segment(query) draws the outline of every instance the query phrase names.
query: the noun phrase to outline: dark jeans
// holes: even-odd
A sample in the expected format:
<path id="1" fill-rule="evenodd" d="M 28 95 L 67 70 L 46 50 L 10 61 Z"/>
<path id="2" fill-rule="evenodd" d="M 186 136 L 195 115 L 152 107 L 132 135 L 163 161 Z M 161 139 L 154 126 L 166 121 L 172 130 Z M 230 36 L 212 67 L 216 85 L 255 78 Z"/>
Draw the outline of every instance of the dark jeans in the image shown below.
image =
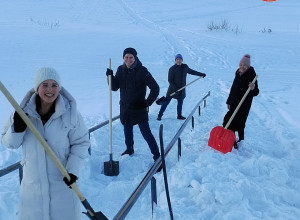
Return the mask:
<path id="1" fill-rule="evenodd" d="M 242 128 L 238 130 L 239 141 L 244 140 L 244 128 Z"/>
<path id="2" fill-rule="evenodd" d="M 158 146 L 156 141 L 150 129 L 148 121 L 145 122 L 138 125 L 142 135 L 146 141 L 149 147 L 151 152 L 153 155 L 153 159 L 156 160 L 160 155 Z M 133 125 L 131 124 L 125 124 L 123 125 L 124 127 L 125 143 L 127 147 L 127 150 L 133 150 L 134 143 L 133 136 Z"/>
<path id="3" fill-rule="evenodd" d="M 171 97 L 171 99 L 167 99 L 162 105 L 158 115 L 160 117 L 162 117 L 164 112 L 166 109 L 168 105 L 172 99 Z M 182 115 L 182 109 L 183 103 L 183 99 L 177 99 L 177 115 L 180 116 Z"/>
<path id="4" fill-rule="evenodd" d="M 238 141 L 244 140 L 244 128 L 241 128 L 237 131 L 238 133 L 238 138 L 239 136 Z M 230 129 L 228 130 L 232 130 L 233 132 L 237 132 L 235 130 Z"/>

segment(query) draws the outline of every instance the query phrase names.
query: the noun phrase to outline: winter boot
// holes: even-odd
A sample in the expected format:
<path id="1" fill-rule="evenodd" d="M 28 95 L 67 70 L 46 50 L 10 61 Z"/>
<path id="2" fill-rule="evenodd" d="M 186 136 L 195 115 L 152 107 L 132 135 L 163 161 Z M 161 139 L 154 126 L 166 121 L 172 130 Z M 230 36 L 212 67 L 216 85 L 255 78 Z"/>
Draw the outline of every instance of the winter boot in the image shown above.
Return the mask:
<path id="1" fill-rule="evenodd" d="M 156 173 L 159 173 L 162 169 L 162 163 L 157 170 Z"/>
<path id="2" fill-rule="evenodd" d="M 161 116 L 158 116 L 157 119 L 159 121 L 161 121 Z"/>
<path id="3" fill-rule="evenodd" d="M 134 154 L 134 150 L 133 149 L 131 150 L 126 149 L 121 155 L 122 156 L 123 156 L 127 154 L 130 156 Z"/>
<path id="4" fill-rule="evenodd" d="M 233 148 L 234 147 L 236 149 L 238 149 L 237 140 L 236 142 L 235 140 Z"/>
<path id="5" fill-rule="evenodd" d="M 185 120 L 187 118 L 181 115 L 179 115 L 178 114 L 177 119 L 181 120 Z"/>

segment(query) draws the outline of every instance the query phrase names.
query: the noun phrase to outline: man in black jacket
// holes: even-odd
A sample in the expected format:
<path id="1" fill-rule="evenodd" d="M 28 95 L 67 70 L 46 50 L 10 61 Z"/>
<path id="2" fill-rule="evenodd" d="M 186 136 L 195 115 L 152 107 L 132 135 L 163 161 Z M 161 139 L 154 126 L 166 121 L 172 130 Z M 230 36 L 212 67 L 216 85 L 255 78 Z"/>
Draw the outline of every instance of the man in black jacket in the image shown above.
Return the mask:
<path id="1" fill-rule="evenodd" d="M 136 50 L 133 48 L 126 48 L 123 53 L 124 64 L 119 66 L 114 77 L 112 69 L 107 69 L 106 76 L 111 75 L 112 89 L 114 91 L 120 90 L 120 120 L 124 127 L 125 142 L 127 149 L 121 154 L 123 155 L 127 154 L 131 156 L 134 152 L 133 127 L 134 125 L 138 125 L 141 132 L 144 138 L 148 144 L 155 162 L 160 155 L 157 143 L 150 129 L 148 121 L 148 108 L 156 99 L 159 93 L 159 86 L 146 67 L 144 67 L 138 58 Z M 145 99 L 147 86 L 150 90 L 150 92 L 147 98 Z"/>
<path id="2" fill-rule="evenodd" d="M 207 75 L 189 68 L 187 64 L 183 64 L 183 58 L 181 54 L 177 54 L 175 57 L 175 63 L 169 70 L 168 75 L 169 87 L 166 96 L 167 98 L 171 94 L 175 92 L 186 85 L 186 78 L 188 73 L 192 75 L 202 76 L 203 78 Z M 183 116 L 182 115 L 182 109 L 183 101 L 186 96 L 185 88 L 174 95 L 172 98 L 177 99 L 178 104 L 177 105 L 177 119 L 181 120 L 185 120 L 187 118 Z M 157 118 L 160 121 L 163 115 L 163 114 L 171 100 L 172 99 L 167 99 L 162 105 Z"/>

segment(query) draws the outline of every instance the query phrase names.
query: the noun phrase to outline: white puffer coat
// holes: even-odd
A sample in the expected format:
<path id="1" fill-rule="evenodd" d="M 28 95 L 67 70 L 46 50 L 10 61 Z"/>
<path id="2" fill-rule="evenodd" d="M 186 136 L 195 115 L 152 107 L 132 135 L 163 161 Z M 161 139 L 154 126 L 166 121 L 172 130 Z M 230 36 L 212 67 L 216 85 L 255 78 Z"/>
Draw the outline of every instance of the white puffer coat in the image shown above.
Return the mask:
<path id="1" fill-rule="evenodd" d="M 81 219 L 81 204 L 73 190 L 67 187 L 63 181 L 63 176 L 28 127 L 24 132 L 18 133 L 14 133 L 13 114 L 6 125 L 2 134 L 2 143 L 9 148 L 19 148 L 22 144 L 23 160 L 23 178 L 20 189 L 20 201 L 18 215 L 18 219 L 23 220 L 77 220 Z M 88 149 L 90 145 L 88 131 L 82 117 L 77 109 L 75 100 L 62 86 L 59 95 L 56 101 L 55 112 L 47 122 L 43 125 L 40 117 L 36 110 L 36 94 L 33 89 L 29 91 L 23 100 L 20 106 L 28 115 L 33 124 L 45 139 L 62 163 L 66 168 L 68 172 L 78 176 L 80 175 L 80 170 L 83 165 L 84 161 L 88 156 Z"/>

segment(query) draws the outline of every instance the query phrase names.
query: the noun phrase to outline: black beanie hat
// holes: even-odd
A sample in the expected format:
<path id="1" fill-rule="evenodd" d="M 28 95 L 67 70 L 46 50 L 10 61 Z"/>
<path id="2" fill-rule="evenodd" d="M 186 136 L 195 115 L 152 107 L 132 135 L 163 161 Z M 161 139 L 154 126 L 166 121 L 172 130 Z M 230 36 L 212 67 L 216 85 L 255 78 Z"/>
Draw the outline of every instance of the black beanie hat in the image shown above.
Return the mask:
<path id="1" fill-rule="evenodd" d="M 137 51 L 133 48 L 126 48 L 123 53 L 123 59 L 125 55 L 128 54 L 132 54 L 135 58 L 136 60 L 137 56 Z"/>

